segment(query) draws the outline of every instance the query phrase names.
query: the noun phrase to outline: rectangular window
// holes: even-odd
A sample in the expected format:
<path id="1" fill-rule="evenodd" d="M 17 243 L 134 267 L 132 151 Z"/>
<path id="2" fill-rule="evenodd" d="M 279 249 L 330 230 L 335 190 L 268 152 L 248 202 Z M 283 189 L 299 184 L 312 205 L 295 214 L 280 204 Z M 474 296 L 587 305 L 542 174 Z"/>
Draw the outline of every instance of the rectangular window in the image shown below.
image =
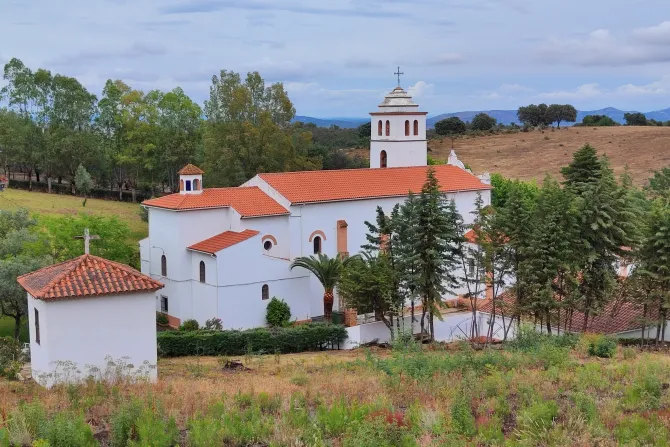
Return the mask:
<path id="1" fill-rule="evenodd" d="M 164 296 L 161 296 L 161 312 L 166 313 L 168 313 L 168 297 Z"/>
<path id="2" fill-rule="evenodd" d="M 186 180 L 185 185 L 185 190 L 187 191 L 191 191 L 191 182 L 190 180 Z"/>
<path id="3" fill-rule="evenodd" d="M 472 277 L 475 276 L 475 260 L 473 259 L 469 259 L 468 272 L 468 276 Z"/>
<path id="4" fill-rule="evenodd" d="M 37 344 L 40 344 L 40 332 L 39 317 L 39 313 L 37 309 L 35 307 L 34 311 L 35 323 L 35 340 Z"/>

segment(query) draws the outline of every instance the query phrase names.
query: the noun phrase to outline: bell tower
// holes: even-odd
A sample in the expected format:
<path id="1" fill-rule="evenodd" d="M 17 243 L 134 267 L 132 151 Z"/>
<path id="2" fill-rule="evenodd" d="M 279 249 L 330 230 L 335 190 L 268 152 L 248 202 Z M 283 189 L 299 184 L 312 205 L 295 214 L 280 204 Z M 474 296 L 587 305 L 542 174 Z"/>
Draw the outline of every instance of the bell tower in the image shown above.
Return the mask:
<path id="1" fill-rule="evenodd" d="M 190 194 L 201 194 L 203 190 L 202 177 L 204 171 L 192 164 L 188 164 L 178 171 L 180 179 L 179 182 L 179 193 L 183 195 Z"/>
<path id="2" fill-rule="evenodd" d="M 375 112 L 370 113 L 371 119 L 370 168 L 376 168 L 411 166 L 427 166 L 426 112 L 420 112 L 409 94 L 399 85 L 388 94 Z M 398 75 L 403 74 L 398 71 Z"/>

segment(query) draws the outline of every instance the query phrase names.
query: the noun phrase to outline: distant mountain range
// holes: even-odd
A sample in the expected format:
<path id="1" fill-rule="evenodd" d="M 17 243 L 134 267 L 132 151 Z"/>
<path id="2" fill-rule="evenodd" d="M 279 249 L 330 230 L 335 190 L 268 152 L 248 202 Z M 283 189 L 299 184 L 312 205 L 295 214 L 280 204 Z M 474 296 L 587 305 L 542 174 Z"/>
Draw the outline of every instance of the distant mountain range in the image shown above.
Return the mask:
<path id="1" fill-rule="evenodd" d="M 436 122 L 449 117 L 456 116 L 465 121 L 471 121 L 474 116 L 480 113 L 486 113 L 493 117 L 500 123 L 506 124 L 515 123 L 519 124 L 516 110 L 487 110 L 485 111 L 467 111 L 442 114 L 428 118 L 427 123 L 429 128 L 432 128 Z M 343 128 L 354 128 L 369 121 L 369 118 L 342 117 L 326 118 L 319 118 L 304 116 L 296 116 L 294 120 L 307 123 L 312 123 L 320 127 L 329 127 L 333 125 Z M 588 115 L 605 115 L 622 124 L 625 122 L 624 117 L 624 113 L 636 113 L 633 111 L 625 111 L 612 107 L 609 107 L 598 110 L 586 111 L 578 111 L 577 122 L 581 122 L 584 117 Z M 658 121 L 666 121 L 670 120 L 670 108 L 644 113 L 648 119 L 654 119 Z M 566 123 L 568 126 L 572 123 Z"/>

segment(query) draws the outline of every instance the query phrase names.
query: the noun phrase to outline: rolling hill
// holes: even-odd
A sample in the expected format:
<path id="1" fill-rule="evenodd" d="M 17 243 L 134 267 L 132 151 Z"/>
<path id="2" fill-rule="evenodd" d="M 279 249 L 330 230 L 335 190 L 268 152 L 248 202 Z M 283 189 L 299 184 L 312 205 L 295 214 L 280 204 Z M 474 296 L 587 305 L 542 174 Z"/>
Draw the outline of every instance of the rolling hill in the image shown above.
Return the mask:
<path id="1" fill-rule="evenodd" d="M 481 111 L 467 111 L 438 114 L 427 119 L 428 128 L 432 128 L 436 122 L 449 117 L 456 116 L 465 121 L 471 121 L 474 116 L 480 113 L 486 113 L 493 117 L 499 122 L 507 125 L 511 123 L 519 124 L 516 110 L 485 110 Z M 369 118 L 358 118 L 352 117 L 340 118 L 336 117 L 332 118 L 318 118 L 306 116 L 296 116 L 293 121 L 298 121 L 308 123 L 313 123 L 320 127 L 329 127 L 333 124 L 343 128 L 353 128 L 369 121 Z M 578 111 L 577 122 L 581 122 L 584 117 L 588 115 L 605 115 L 622 124 L 625 122 L 624 117 L 625 113 L 635 112 L 633 111 L 625 111 L 612 107 L 609 107 L 597 110 L 583 111 Z M 654 119 L 658 121 L 666 121 L 670 120 L 670 108 L 645 113 L 648 119 Z"/>

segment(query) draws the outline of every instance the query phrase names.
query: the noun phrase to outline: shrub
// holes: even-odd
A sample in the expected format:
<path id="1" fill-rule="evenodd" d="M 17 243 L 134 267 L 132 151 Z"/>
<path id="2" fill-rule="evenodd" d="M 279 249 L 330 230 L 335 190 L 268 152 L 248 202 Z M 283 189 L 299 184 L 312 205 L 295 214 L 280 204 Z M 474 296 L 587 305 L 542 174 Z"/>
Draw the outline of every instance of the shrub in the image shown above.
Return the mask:
<path id="1" fill-rule="evenodd" d="M 170 447 L 176 445 L 179 437 L 179 431 L 175 420 L 172 416 L 167 422 L 161 418 L 156 414 L 155 410 L 149 407 L 144 409 L 136 423 L 137 435 L 139 441 L 139 445 L 143 446 L 162 447 Z"/>
<path id="2" fill-rule="evenodd" d="M 48 421 L 43 429 L 44 433 L 43 438 L 47 441 L 50 447 L 82 447 L 97 446 L 91 427 L 87 424 L 82 415 L 75 417 L 73 415 L 65 413 L 58 413 Z"/>
<path id="3" fill-rule="evenodd" d="M 16 340 L 11 337 L 0 337 L 0 377 L 4 377 L 8 379 L 15 380 L 22 367 L 21 360 L 21 344 Z"/>
<path id="4" fill-rule="evenodd" d="M 162 312 L 158 312 L 156 315 L 156 322 L 160 325 L 167 325 L 169 322 L 168 315 Z"/>
<path id="5" fill-rule="evenodd" d="M 245 355 L 250 349 L 254 352 L 269 353 L 294 353 L 308 351 L 322 350 L 330 346 L 338 345 L 346 339 L 347 334 L 345 326 L 320 323 L 310 323 L 294 327 L 278 328 L 260 328 L 243 331 L 231 330 L 221 331 L 161 332 L 157 334 L 159 351 L 163 356 L 170 357 L 187 356 L 196 354 L 210 356 L 231 355 Z"/>
<path id="6" fill-rule="evenodd" d="M 199 325 L 197 321 L 193 319 L 189 319 L 184 321 L 179 328 L 180 331 L 190 332 L 191 331 L 195 331 L 199 330 Z"/>
<path id="7" fill-rule="evenodd" d="M 282 327 L 287 326 L 289 322 L 291 317 L 291 313 L 289 305 L 283 300 L 280 300 L 275 297 L 274 296 L 267 306 L 266 322 L 272 327 Z"/>
<path id="8" fill-rule="evenodd" d="M 589 344 L 588 350 L 588 354 L 592 356 L 596 356 L 602 358 L 611 358 L 615 355 L 617 347 L 616 341 L 611 338 L 607 337 L 595 337 Z"/>
<path id="9" fill-rule="evenodd" d="M 206 320 L 204 328 L 206 330 L 214 330 L 221 331 L 223 328 L 222 320 L 218 318 L 214 318 Z"/>
<path id="10" fill-rule="evenodd" d="M 452 423 L 456 432 L 462 435 L 470 437 L 477 433 L 476 432 L 475 419 L 470 406 L 470 403 L 465 396 L 461 396 L 452 404 L 451 413 Z"/>
<path id="11" fill-rule="evenodd" d="M 520 431 L 526 431 L 530 434 L 534 435 L 538 435 L 542 432 L 548 430 L 553 424 L 554 419 L 558 416 L 558 406 L 556 402 L 552 401 L 536 401 L 527 408 L 519 413 L 517 421 L 518 425 Z M 532 438 L 535 436 L 529 436 Z"/>
<path id="12" fill-rule="evenodd" d="M 132 402 L 122 404 L 117 412 L 112 415 L 110 423 L 110 445 L 113 447 L 123 447 L 127 445 L 130 440 L 132 435 L 136 430 L 136 423 L 140 416 L 142 411 L 142 405 L 137 401 L 130 401 Z"/>

